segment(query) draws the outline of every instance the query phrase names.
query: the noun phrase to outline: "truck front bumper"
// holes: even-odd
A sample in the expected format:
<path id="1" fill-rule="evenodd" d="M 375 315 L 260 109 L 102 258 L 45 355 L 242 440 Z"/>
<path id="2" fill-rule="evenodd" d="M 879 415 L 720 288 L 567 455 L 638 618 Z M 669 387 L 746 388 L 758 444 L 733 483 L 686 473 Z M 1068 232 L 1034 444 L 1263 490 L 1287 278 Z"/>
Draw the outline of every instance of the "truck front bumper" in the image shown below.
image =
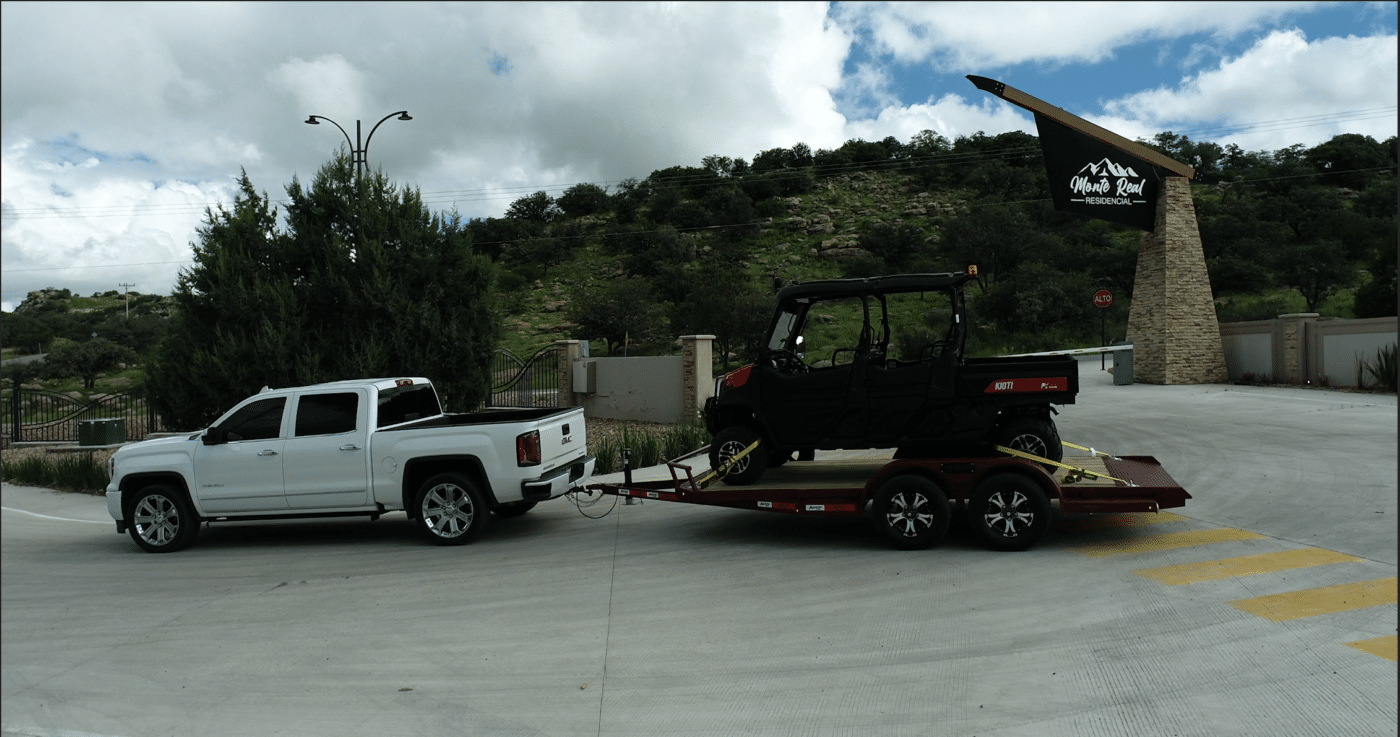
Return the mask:
<path id="1" fill-rule="evenodd" d="M 560 467 L 539 478 L 522 482 L 522 496 L 525 501 L 537 502 L 556 498 L 575 488 L 582 488 L 593 472 L 597 456 L 590 455 Z"/>

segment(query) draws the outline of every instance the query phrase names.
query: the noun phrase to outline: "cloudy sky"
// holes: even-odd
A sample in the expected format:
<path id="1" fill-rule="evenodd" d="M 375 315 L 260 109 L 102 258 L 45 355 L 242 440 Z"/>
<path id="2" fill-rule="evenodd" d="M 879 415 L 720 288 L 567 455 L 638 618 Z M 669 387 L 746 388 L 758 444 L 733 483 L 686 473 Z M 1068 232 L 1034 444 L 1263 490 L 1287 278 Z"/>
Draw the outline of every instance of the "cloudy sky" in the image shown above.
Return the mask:
<path id="1" fill-rule="evenodd" d="M 276 201 L 294 175 L 306 181 L 346 140 L 332 125 L 303 125 L 309 113 L 331 117 L 350 132 L 405 108 L 413 121 L 387 120 L 369 147 L 370 165 L 421 191 L 429 206 L 470 217 L 499 216 L 514 199 L 541 189 L 556 195 L 575 182 L 608 184 L 714 154 L 750 159 L 758 151 L 800 143 L 831 149 L 852 138 L 904 140 L 926 128 L 947 136 L 1035 129 L 1030 115 L 971 86 L 964 74 L 995 78 L 1134 139 L 1169 130 L 1257 151 L 1316 144 L 1344 131 L 1385 139 L 1397 133 L 1396 3 L 722 3 L 678 4 L 150 3 L 0 3 L 0 154 L 3 309 L 12 310 L 29 291 L 51 286 L 86 295 L 131 286 L 142 293 L 170 293 L 208 206 L 231 202 L 240 167 Z"/>

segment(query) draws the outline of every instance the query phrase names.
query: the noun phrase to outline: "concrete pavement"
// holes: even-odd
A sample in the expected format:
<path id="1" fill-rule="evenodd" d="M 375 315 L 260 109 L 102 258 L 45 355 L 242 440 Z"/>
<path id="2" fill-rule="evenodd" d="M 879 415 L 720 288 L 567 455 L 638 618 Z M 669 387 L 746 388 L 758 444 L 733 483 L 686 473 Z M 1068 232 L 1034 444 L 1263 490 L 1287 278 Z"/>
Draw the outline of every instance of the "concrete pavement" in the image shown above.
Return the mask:
<path id="1" fill-rule="evenodd" d="M 4 485 L 0 578 L 0 708 L 5 735 L 715 735 L 1394 735 L 1396 722 L 1396 397 L 1235 386 L 1114 386 L 1096 358 L 1081 362 L 1083 393 L 1058 419 L 1064 439 L 1122 454 L 1152 454 L 1195 497 L 1173 514 L 1061 518 L 1040 546 L 1025 553 L 989 553 L 961 529 L 932 551 L 899 552 L 862 523 L 650 502 L 591 520 L 561 499 L 517 519 L 496 519 L 484 540 L 463 548 L 436 548 L 419 541 L 402 519 L 227 525 L 204 529 L 193 549 L 170 555 L 145 555 L 111 526 L 101 499 Z"/>

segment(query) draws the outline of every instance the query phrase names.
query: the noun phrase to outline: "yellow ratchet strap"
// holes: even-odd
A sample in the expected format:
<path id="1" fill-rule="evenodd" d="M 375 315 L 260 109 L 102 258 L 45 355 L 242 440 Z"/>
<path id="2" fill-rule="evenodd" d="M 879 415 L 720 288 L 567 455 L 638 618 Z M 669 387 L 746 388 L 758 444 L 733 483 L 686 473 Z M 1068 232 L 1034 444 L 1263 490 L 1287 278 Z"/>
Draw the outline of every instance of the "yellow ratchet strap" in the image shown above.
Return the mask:
<path id="1" fill-rule="evenodd" d="M 719 468 L 713 469 L 694 481 L 697 487 L 703 489 L 714 481 L 727 475 L 736 463 L 758 447 L 762 440 L 756 440 L 741 451 L 720 464 Z"/>
<path id="2" fill-rule="evenodd" d="M 1062 441 L 1061 444 L 1066 447 L 1089 452 L 1093 456 L 1103 456 L 1111 458 L 1115 460 L 1122 460 L 1117 456 L 1103 451 L 1099 451 L 1091 447 L 1082 446 L 1072 443 Z"/>
<path id="3" fill-rule="evenodd" d="M 1012 456 L 1039 463 L 1053 466 L 1067 470 L 1065 484 L 1084 478 L 1103 478 L 1119 482 L 1129 486 L 1137 485 L 1125 480 L 1058 462 L 1021 451 L 998 445 L 994 449 Z"/>

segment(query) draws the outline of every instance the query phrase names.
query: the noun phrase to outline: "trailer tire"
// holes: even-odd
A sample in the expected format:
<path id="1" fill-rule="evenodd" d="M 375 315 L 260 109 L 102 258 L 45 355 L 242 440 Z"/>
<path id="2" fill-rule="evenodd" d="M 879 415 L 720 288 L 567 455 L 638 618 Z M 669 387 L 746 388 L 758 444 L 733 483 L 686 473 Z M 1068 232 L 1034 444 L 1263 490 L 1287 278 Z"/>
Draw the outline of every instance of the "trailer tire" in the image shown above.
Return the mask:
<path id="1" fill-rule="evenodd" d="M 883 483 L 874 494 L 871 512 L 875 524 L 896 548 L 907 550 L 924 549 L 937 544 L 948 530 L 952 510 L 945 494 L 933 481 L 921 476 L 907 474 L 894 477 Z"/>
<path id="2" fill-rule="evenodd" d="M 710 461 L 712 469 L 717 469 L 726 461 L 756 441 L 760 440 L 758 433 L 750 427 L 742 425 L 733 425 L 722 430 L 715 436 L 710 447 Z M 763 442 L 758 447 L 738 461 L 728 474 L 720 478 L 728 485 L 746 485 L 752 483 L 762 476 L 767 467 L 768 453 Z"/>
<path id="3" fill-rule="evenodd" d="M 167 485 L 157 484 L 143 488 L 135 494 L 127 512 L 127 529 L 134 542 L 145 551 L 151 553 L 166 553 L 180 550 L 191 544 L 197 535 L 200 522 L 183 494 Z"/>
<path id="4" fill-rule="evenodd" d="M 472 541 L 483 533 L 489 521 L 489 507 L 484 496 L 468 478 L 459 473 L 442 473 L 429 478 L 416 492 L 413 512 L 418 526 L 434 545 L 461 545 Z"/>
<path id="5" fill-rule="evenodd" d="M 986 479 L 978 484 L 968 502 L 968 515 L 970 523 L 990 549 L 1005 551 L 1027 550 L 1043 536 L 1049 527 L 1051 507 L 1045 492 L 1038 483 L 1018 473 L 1002 473 Z"/>
<path id="6" fill-rule="evenodd" d="M 999 427 L 996 432 L 996 444 L 1058 462 L 1063 459 L 1063 447 L 1055 427 L 1051 421 L 1030 417 L 1020 417 L 1009 421 Z M 1056 467 L 1042 464 L 1052 474 Z"/>

